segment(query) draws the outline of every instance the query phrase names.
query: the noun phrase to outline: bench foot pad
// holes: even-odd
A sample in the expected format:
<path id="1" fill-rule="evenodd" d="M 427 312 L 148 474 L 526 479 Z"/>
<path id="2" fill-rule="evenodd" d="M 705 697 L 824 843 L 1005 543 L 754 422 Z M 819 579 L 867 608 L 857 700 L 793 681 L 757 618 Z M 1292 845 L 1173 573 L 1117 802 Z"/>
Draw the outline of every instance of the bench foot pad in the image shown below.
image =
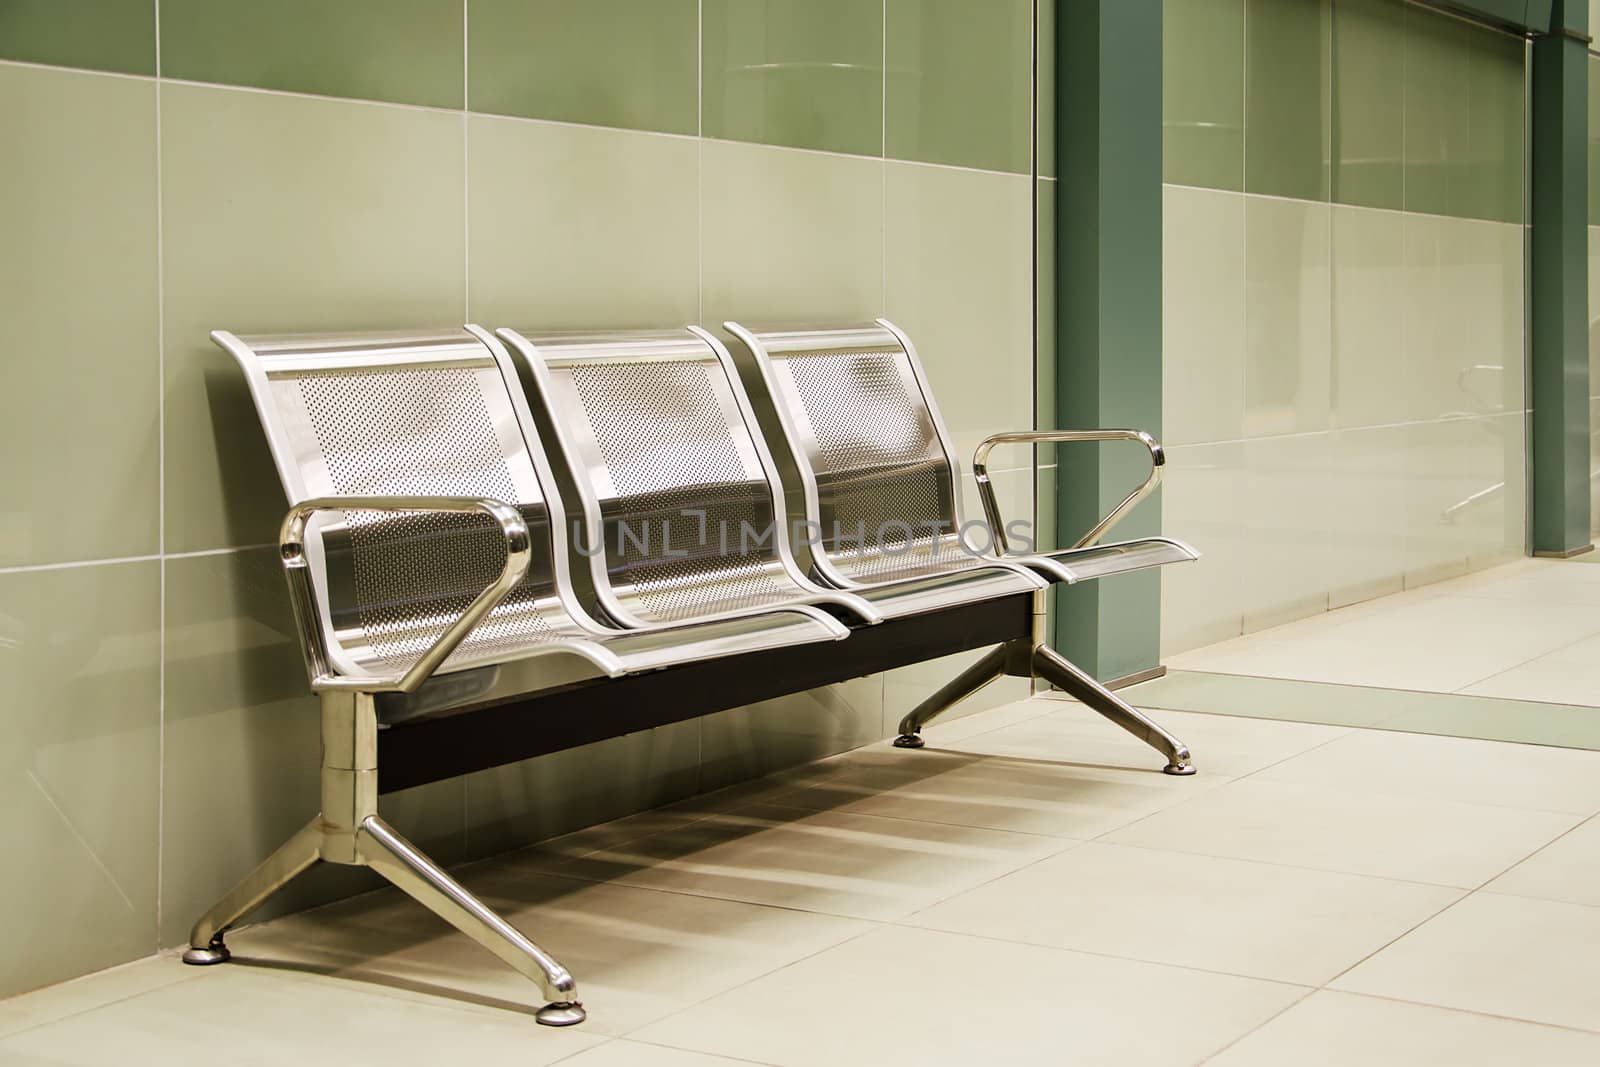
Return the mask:
<path id="1" fill-rule="evenodd" d="M 537 1022 L 542 1025 L 561 1027 L 575 1025 L 586 1020 L 586 1010 L 578 1002 L 552 1002 L 539 1009 L 535 1016 Z"/>
<path id="2" fill-rule="evenodd" d="M 191 947 L 182 954 L 182 961 L 187 964 L 197 966 L 208 966 L 228 962 L 232 954 L 220 939 L 215 939 L 206 947 Z"/>
<path id="3" fill-rule="evenodd" d="M 925 741 L 918 735 L 914 733 L 905 733 L 896 737 L 892 743 L 894 747 L 906 749 L 919 749 L 925 747 Z"/>
<path id="4" fill-rule="evenodd" d="M 1188 776 L 1197 773 L 1195 768 L 1191 763 L 1186 762 L 1182 763 L 1173 763 L 1169 764 L 1163 768 L 1164 773 L 1176 776 Z"/>

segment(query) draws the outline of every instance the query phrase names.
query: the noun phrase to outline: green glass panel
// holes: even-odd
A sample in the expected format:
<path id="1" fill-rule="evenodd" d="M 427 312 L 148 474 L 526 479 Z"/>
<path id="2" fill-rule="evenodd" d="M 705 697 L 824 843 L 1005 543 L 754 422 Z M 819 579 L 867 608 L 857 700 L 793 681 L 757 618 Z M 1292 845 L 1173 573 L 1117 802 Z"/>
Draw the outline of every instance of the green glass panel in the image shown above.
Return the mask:
<path id="1" fill-rule="evenodd" d="M 0 0 L 0 59 L 5 59 L 144 75 L 155 74 L 155 6 L 152 0 Z"/>
<path id="2" fill-rule="evenodd" d="M 1036 0 L 1035 60 L 1037 65 L 1036 101 L 1036 131 L 1037 175 L 1052 177 L 1057 176 L 1056 141 L 1056 45 L 1055 32 L 1057 0 Z"/>
<path id="3" fill-rule="evenodd" d="M 1405 208 L 1410 211 L 1517 222 L 1523 220 L 1524 178 L 1524 42 L 1519 38 L 1410 6 L 1406 10 L 1405 171 Z"/>
<path id="4" fill-rule="evenodd" d="M 1331 194 L 1336 202 L 1397 210 L 1403 207 L 1405 49 L 1404 45 L 1405 7 L 1401 0 L 1336 0 L 1334 7 L 1332 51 Z"/>
<path id="5" fill-rule="evenodd" d="M 1169 183 L 1235 190 L 1242 189 L 1244 158 L 1244 0 L 1166 0 L 1163 11 L 1163 179 Z"/>
<path id="6" fill-rule="evenodd" d="M 293 0 L 161 0 L 161 74 L 165 77 L 327 95 L 456 108 L 463 106 L 462 6 L 454 0 Z"/>
<path id="7" fill-rule="evenodd" d="M 761 4 L 740 0 L 705 0 L 702 12 L 703 44 L 702 130 L 706 136 L 867 155 L 882 154 L 882 0 L 770 0 Z"/>
<path id="8" fill-rule="evenodd" d="M 698 132 L 697 0 L 474 0 L 468 6 L 469 106 L 476 111 L 618 127 L 691 134 Z"/>
<path id="9" fill-rule="evenodd" d="M 1022 173 L 1030 172 L 1032 155 L 1032 0 L 887 0 L 887 75 L 886 130 L 887 154 L 894 158 Z"/>
<path id="10" fill-rule="evenodd" d="M 1587 66 L 1588 74 L 1588 220 L 1590 225 L 1600 225 L 1600 59 L 1590 55 Z"/>
<path id="11" fill-rule="evenodd" d="M 1246 114 L 1245 191 L 1312 200 L 1326 200 L 1329 193 L 1329 133 L 1331 86 L 1331 6 L 1329 0 L 1246 0 Z"/>

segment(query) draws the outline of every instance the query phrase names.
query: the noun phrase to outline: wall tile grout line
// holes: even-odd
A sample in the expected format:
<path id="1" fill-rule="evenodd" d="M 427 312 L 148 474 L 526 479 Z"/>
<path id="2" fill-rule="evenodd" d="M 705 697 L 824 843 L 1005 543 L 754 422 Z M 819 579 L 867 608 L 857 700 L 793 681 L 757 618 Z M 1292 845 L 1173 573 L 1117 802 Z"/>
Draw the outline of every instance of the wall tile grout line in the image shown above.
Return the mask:
<path id="1" fill-rule="evenodd" d="M 154 943 L 159 950 L 161 939 L 162 901 L 165 885 L 164 855 L 165 851 L 166 692 L 167 588 L 166 544 L 165 367 L 165 328 L 163 171 L 160 0 L 153 0 L 154 20 L 155 78 L 153 90 L 155 113 L 155 192 L 157 343 L 157 479 L 158 550 L 157 661 L 157 769 Z"/>

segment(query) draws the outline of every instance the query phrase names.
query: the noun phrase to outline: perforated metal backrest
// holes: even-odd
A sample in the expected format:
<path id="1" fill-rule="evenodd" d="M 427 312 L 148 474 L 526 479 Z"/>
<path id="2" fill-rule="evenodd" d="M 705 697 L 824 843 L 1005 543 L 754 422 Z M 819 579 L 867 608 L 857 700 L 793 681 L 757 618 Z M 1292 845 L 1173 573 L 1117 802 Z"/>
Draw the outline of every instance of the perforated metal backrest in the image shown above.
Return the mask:
<path id="1" fill-rule="evenodd" d="M 490 658 L 573 632 L 574 621 L 554 589 L 561 506 L 546 494 L 539 470 L 549 468 L 524 437 L 520 394 L 507 387 L 515 372 L 498 342 L 462 331 L 441 335 L 334 335 L 239 338 L 215 335 L 245 371 L 290 503 L 336 495 L 484 496 L 517 506 L 529 524 L 534 557 L 526 577 L 457 649 L 456 659 Z M 346 511 L 317 516 L 308 529 L 307 551 L 322 574 L 317 585 L 330 656 L 341 670 L 403 671 L 500 572 L 505 560 L 505 536 L 487 515 Z"/>
<path id="2" fill-rule="evenodd" d="M 824 555 L 817 563 L 849 582 L 873 584 L 935 569 L 972 565 L 975 561 L 958 539 L 962 518 L 951 447 L 908 340 L 888 323 L 828 330 L 754 330 L 730 322 L 727 327 L 743 340 L 757 360 L 800 469 L 809 515 L 819 524 Z"/>
<path id="3" fill-rule="evenodd" d="M 782 554 L 787 535 L 775 505 L 774 475 L 763 444 L 753 436 L 742 394 L 732 384 L 726 353 L 705 337 L 693 332 L 534 336 L 502 331 L 526 358 L 538 403 L 559 440 L 585 508 L 584 530 L 572 539 L 588 557 L 597 597 L 607 612 L 626 624 L 674 622 L 791 600 L 802 592 Z"/>

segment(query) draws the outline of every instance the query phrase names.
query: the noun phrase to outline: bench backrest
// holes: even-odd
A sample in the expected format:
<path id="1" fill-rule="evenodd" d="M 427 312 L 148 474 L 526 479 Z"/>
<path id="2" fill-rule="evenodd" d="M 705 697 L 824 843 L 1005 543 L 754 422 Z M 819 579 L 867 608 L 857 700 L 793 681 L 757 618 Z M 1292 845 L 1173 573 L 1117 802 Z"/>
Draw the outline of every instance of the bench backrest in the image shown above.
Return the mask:
<path id="1" fill-rule="evenodd" d="M 672 332 L 529 336 L 510 330 L 500 331 L 521 357 L 540 430 L 559 444 L 572 478 L 569 486 L 586 511 L 581 536 L 574 532 L 572 544 L 587 561 L 592 594 L 605 612 L 626 625 L 669 623 L 790 600 L 805 592 L 796 583 L 801 576 L 789 551 L 777 475 L 743 393 L 733 385 L 730 357 L 719 342 L 695 328 Z"/>
<path id="2" fill-rule="evenodd" d="M 489 497 L 519 507 L 531 532 L 533 558 L 526 577 L 470 635 L 471 651 L 491 657 L 500 644 L 524 648 L 572 627 L 574 604 L 562 595 L 558 573 L 565 568 L 564 516 L 539 444 L 523 431 L 530 422 L 509 358 L 497 340 L 463 330 L 427 335 L 370 334 L 239 337 L 220 331 L 211 335 L 243 368 L 286 493 L 292 504 L 337 494 Z M 317 515 L 307 529 L 307 555 L 321 575 L 319 606 L 329 657 L 342 673 L 404 670 L 500 572 L 505 560 L 505 536 L 486 515 L 346 511 Z"/>
<path id="3" fill-rule="evenodd" d="M 891 581 L 934 564 L 954 569 L 980 562 L 961 546 L 962 511 L 957 481 L 959 466 L 911 342 L 893 325 L 881 319 L 875 324 L 827 330 L 756 330 L 731 322 L 725 326 L 750 349 L 792 450 L 809 515 L 820 525 L 820 548 L 811 561 L 831 582 L 849 587 Z"/>

